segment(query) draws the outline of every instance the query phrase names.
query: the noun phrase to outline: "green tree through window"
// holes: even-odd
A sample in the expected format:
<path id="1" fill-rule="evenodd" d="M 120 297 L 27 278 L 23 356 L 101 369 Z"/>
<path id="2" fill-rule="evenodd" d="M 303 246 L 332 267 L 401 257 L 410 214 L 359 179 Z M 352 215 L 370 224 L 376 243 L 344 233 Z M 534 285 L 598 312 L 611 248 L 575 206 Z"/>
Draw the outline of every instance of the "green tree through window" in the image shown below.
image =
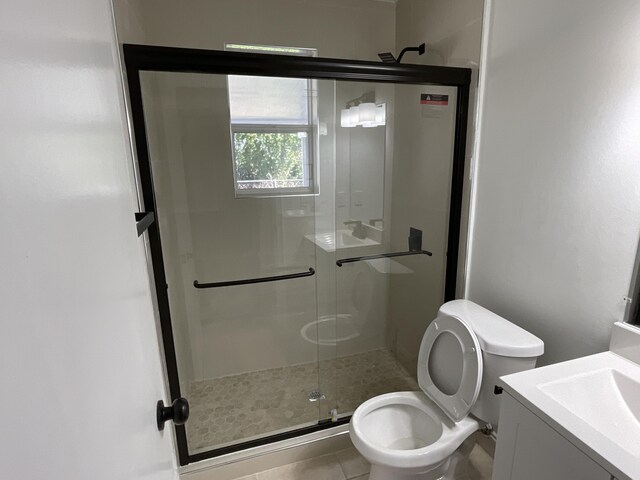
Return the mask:
<path id="1" fill-rule="evenodd" d="M 304 152 L 302 139 L 298 133 L 246 133 L 236 132 L 234 136 L 234 143 L 237 181 L 259 181 L 270 180 L 303 182 L 303 170 Z"/>

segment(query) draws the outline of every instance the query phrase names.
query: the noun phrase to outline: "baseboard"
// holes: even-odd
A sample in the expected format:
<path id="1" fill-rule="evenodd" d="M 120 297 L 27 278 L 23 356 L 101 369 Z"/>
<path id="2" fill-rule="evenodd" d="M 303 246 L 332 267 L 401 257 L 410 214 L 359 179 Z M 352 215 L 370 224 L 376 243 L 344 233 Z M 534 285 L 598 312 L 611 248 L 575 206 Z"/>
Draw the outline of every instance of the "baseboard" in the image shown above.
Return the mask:
<path id="1" fill-rule="evenodd" d="M 352 446 L 348 433 L 348 424 L 347 424 L 287 440 L 230 454 L 199 462 L 181 468 L 179 477 L 183 480 L 232 480 L 266 470 L 339 451 Z"/>

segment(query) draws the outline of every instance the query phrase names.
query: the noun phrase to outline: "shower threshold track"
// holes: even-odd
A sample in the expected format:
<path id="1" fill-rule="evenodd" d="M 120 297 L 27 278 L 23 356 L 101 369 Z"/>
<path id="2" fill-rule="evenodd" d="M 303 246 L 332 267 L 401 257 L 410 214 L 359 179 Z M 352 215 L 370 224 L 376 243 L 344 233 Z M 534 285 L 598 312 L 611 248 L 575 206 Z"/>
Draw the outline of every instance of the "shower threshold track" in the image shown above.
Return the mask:
<path id="1" fill-rule="evenodd" d="M 327 396 L 337 388 L 337 407 L 340 415 L 352 413 L 359 405 L 368 399 L 381 394 L 397 391 L 414 391 L 419 389 L 416 381 L 396 360 L 392 352 L 382 349 L 323 361 L 294 365 L 193 382 L 190 387 L 189 398 L 191 409 L 191 418 L 187 426 L 188 445 L 191 452 L 203 451 L 288 429 L 305 424 L 318 423 L 318 403 L 309 401 L 309 392 L 318 389 L 318 367 L 320 371 L 321 383 L 326 384 Z M 321 402 L 320 407 L 329 410 L 335 406 L 329 397 L 327 402 Z M 331 416 L 328 412 L 320 412 L 323 418 Z"/>

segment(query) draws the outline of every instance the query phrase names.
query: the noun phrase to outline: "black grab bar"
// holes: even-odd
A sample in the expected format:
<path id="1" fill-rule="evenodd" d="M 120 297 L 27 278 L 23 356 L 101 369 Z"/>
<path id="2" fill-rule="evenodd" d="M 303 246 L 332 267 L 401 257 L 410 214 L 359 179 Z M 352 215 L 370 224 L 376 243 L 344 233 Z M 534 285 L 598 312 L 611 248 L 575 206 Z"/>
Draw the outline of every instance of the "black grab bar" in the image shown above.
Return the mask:
<path id="1" fill-rule="evenodd" d="M 222 287 L 243 285 L 260 283 L 277 281 L 298 278 L 313 276 L 315 273 L 315 268 L 310 267 L 307 272 L 283 275 L 237 280 L 223 282 L 207 283 L 200 283 L 195 279 L 193 283 L 194 287 L 199 289 L 214 288 Z"/>
<path id="2" fill-rule="evenodd" d="M 432 256 L 432 252 L 424 250 L 414 250 L 410 251 L 402 252 L 387 253 L 357 257 L 348 258 L 340 259 L 336 261 L 336 265 L 339 267 L 346 263 L 350 263 L 369 260 L 383 258 L 387 258 L 404 256 L 419 255 L 425 255 Z"/>

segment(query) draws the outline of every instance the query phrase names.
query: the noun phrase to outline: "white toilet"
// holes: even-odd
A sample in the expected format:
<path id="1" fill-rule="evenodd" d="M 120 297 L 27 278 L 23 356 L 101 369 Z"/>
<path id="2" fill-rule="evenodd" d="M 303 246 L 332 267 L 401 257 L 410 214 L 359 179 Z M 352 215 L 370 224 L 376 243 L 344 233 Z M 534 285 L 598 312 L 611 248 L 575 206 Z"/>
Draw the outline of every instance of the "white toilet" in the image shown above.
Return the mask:
<path id="1" fill-rule="evenodd" d="M 496 389 L 500 376 L 534 368 L 537 358 L 544 352 L 544 344 L 540 339 L 503 318 L 468 300 L 455 300 L 442 305 L 436 318 L 427 329 L 421 343 L 417 368 L 418 384 L 423 392 L 399 392 L 380 395 L 361 404 L 353 414 L 350 425 L 350 436 L 355 447 L 371 464 L 370 480 L 452 479 L 461 477 L 471 445 L 466 440 L 483 425 L 490 424 L 496 428 L 499 414 L 500 389 Z"/>

